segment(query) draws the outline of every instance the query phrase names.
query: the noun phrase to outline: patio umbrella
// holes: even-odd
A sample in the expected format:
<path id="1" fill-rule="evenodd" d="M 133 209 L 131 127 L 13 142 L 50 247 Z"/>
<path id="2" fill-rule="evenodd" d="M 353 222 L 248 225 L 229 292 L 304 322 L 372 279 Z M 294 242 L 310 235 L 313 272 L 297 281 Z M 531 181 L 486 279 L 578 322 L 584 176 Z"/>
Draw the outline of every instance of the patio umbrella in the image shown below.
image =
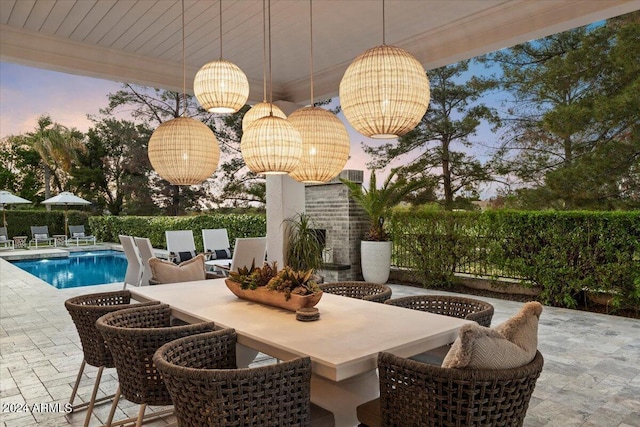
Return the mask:
<path id="1" fill-rule="evenodd" d="M 6 220 L 6 216 L 5 205 L 12 204 L 33 203 L 30 201 L 25 199 L 3 190 L 4 191 L 0 191 L 0 206 L 2 207 L 3 215 L 3 226 L 6 227 L 7 225 Z"/>
<path id="2" fill-rule="evenodd" d="M 41 203 L 52 205 L 64 205 L 65 209 L 64 211 L 65 223 L 65 235 L 68 235 L 68 215 L 67 211 L 69 205 L 87 205 L 92 203 L 75 195 L 69 192 L 63 192 L 55 196 L 45 200 Z"/>

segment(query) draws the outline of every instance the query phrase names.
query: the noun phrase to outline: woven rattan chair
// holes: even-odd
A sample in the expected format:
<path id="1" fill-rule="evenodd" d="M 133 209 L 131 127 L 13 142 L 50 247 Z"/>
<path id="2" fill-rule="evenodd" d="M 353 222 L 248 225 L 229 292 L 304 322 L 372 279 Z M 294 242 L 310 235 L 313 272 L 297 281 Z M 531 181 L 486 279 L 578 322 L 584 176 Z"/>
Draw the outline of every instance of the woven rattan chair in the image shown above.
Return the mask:
<path id="1" fill-rule="evenodd" d="M 386 426 L 456 427 L 461 426 L 522 426 L 535 385 L 543 367 L 543 358 L 539 351 L 529 364 L 517 368 L 497 370 L 443 368 L 414 361 L 383 352 L 379 354 L 378 363 L 380 390 L 380 398 L 361 405 L 357 408 L 358 418 L 362 425 L 371 427 Z"/>
<path id="2" fill-rule="evenodd" d="M 137 417 L 125 420 L 119 420 L 116 425 L 135 420 L 137 426 L 141 426 L 147 405 L 172 405 L 171 398 L 165 386 L 163 378 L 152 362 L 155 351 L 167 342 L 190 335 L 214 330 L 213 321 L 181 326 L 170 326 L 171 318 L 171 308 L 164 303 L 150 306 L 120 310 L 100 317 L 96 322 L 96 326 L 103 336 L 112 354 L 118 375 L 119 383 L 106 426 L 111 426 L 120 395 L 128 400 L 141 405 Z M 153 417 L 164 415 L 168 412 L 166 410 L 152 413 Z"/>
<path id="3" fill-rule="evenodd" d="M 176 416 L 181 427 L 226 426 L 284 427 L 289 426 L 334 426 L 333 414 L 310 403 L 311 362 L 308 357 L 255 368 L 236 369 L 236 333 L 232 328 L 218 331 L 191 336 L 176 340 L 162 346 L 156 353 L 152 361 L 162 375 L 173 400 Z M 323 421 L 313 423 L 312 418 Z"/>
<path id="4" fill-rule="evenodd" d="M 382 303 L 389 299 L 391 296 L 392 292 L 391 288 L 385 285 L 366 282 L 355 282 L 338 282 L 319 285 L 324 292 L 353 298 Z"/>
<path id="5" fill-rule="evenodd" d="M 96 327 L 96 319 L 108 313 L 125 308 L 130 308 L 130 291 L 117 291 L 84 295 L 71 298 L 65 301 L 65 305 L 75 325 L 81 341 L 84 356 L 69 402 L 72 405 L 77 393 L 78 387 L 85 368 L 87 364 L 99 368 L 97 374 L 91 400 L 71 407 L 73 411 L 87 407 L 87 413 L 84 425 L 88 425 L 92 414 L 94 405 L 114 397 L 113 395 L 96 399 L 97 393 L 104 368 L 114 368 L 114 364 L 112 356 L 102 336 Z M 143 305 L 160 304 L 157 302 L 150 302 Z"/>
<path id="6" fill-rule="evenodd" d="M 494 307 L 489 303 L 479 300 L 468 298 L 455 296 L 435 295 L 418 295 L 385 300 L 386 304 L 394 305 L 416 310 L 424 311 L 442 315 L 476 321 L 480 326 L 490 327 L 492 318 L 494 313 Z"/>

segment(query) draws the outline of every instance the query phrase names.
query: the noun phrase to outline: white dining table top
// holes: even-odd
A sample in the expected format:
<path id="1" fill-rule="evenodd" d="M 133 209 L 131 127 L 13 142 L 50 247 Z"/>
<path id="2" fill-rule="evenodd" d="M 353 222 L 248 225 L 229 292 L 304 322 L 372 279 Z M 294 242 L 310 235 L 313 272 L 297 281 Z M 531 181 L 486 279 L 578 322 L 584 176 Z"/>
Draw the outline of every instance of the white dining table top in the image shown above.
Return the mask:
<path id="1" fill-rule="evenodd" d="M 158 300 L 171 306 L 175 317 L 190 322 L 201 320 L 214 321 L 218 327 L 235 328 L 239 343 L 283 360 L 310 355 L 314 373 L 333 381 L 340 381 L 377 368 L 377 352 L 384 351 L 407 357 L 453 342 L 460 327 L 469 321 L 383 304 L 324 293 L 317 306 L 320 314 L 320 320 L 309 322 L 297 321 L 294 312 L 239 299 L 227 288 L 223 279 L 130 288 L 133 298 L 139 301 Z"/>

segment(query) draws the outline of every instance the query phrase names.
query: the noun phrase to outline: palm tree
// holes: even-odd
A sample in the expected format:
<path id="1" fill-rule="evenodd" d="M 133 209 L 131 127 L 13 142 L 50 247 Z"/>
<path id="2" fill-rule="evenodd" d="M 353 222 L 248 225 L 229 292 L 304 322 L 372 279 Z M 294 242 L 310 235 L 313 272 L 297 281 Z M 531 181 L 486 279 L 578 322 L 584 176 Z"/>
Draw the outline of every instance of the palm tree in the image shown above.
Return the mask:
<path id="1" fill-rule="evenodd" d="M 30 132 L 25 135 L 21 136 L 21 142 L 35 151 L 40 157 L 43 169 L 44 181 L 45 198 L 51 198 L 51 188 L 52 182 L 58 191 L 63 191 L 66 180 L 66 176 L 70 171 L 73 163 L 77 158 L 78 151 L 83 149 L 82 140 L 82 134 L 78 131 L 74 129 L 70 129 L 60 124 L 53 122 L 49 115 L 43 115 L 38 118 L 37 126 L 34 132 Z M 47 206 L 48 211 L 51 206 Z"/>

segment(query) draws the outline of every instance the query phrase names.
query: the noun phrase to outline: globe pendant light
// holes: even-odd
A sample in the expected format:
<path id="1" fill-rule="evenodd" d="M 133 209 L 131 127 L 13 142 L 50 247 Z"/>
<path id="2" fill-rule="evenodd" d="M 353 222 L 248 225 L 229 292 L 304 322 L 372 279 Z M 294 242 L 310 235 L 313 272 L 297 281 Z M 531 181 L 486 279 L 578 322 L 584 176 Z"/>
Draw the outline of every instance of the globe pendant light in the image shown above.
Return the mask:
<path id="1" fill-rule="evenodd" d="M 270 1 L 269 4 L 269 70 L 270 92 L 270 112 L 268 116 L 260 118 L 251 124 L 243 134 L 240 149 L 246 165 L 253 172 L 259 174 L 283 174 L 291 172 L 299 163 L 302 152 L 302 139 L 300 134 L 286 119 L 273 115 L 273 109 L 271 53 Z M 264 0 L 263 2 L 263 15 L 264 13 Z"/>
<path id="2" fill-rule="evenodd" d="M 266 23 L 264 7 L 264 0 L 263 1 L 263 101 L 252 106 L 244 115 L 242 121 L 242 129 L 244 133 L 252 123 L 261 118 L 269 116 L 272 112 L 274 116 L 286 119 L 286 115 L 280 108 L 275 105 L 273 105 L 267 101 L 267 95 L 266 84 L 267 80 L 266 75 Z"/>
<path id="3" fill-rule="evenodd" d="M 249 85 L 247 77 L 241 69 L 231 62 L 222 59 L 222 1 L 220 0 L 220 59 L 205 64 L 196 74 L 194 81 L 194 92 L 196 97 L 202 108 L 210 112 L 224 114 L 237 112 L 245 105 L 249 95 Z"/>
<path id="4" fill-rule="evenodd" d="M 402 48 L 385 45 L 384 10 L 384 0 L 383 1 L 383 44 L 365 51 L 354 60 L 346 70 L 339 87 L 339 95 L 344 116 L 356 130 L 367 137 L 385 139 L 395 138 L 403 135 L 415 128 L 427 111 L 430 97 L 429 82 L 424 69 L 417 59 Z"/>
<path id="5" fill-rule="evenodd" d="M 302 155 L 299 165 L 288 175 L 300 182 L 307 183 L 324 183 L 334 178 L 341 172 L 349 157 L 350 145 L 349 135 L 343 123 L 331 112 L 319 107 L 314 107 L 313 80 L 313 41 L 312 0 L 310 0 L 310 66 L 311 106 L 300 109 L 291 114 L 288 120 L 302 135 Z"/>
<path id="6" fill-rule="evenodd" d="M 183 89 L 184 111 L 182 116 L 163 123 L 154 131 L 149 141 L 148 152 L 149 159 L 154 170 L 164 179 L 173 185 L 196 185 L 201 183 L 213 174 L 217 167 L 220 155 L 219 147 L 214 134 L 208 127 L 201 122 L 185 116 L 187 108 L 186 97 L 184 22 L 184 0 L 182 0 L 182 39 L 183 61 Z"/>

